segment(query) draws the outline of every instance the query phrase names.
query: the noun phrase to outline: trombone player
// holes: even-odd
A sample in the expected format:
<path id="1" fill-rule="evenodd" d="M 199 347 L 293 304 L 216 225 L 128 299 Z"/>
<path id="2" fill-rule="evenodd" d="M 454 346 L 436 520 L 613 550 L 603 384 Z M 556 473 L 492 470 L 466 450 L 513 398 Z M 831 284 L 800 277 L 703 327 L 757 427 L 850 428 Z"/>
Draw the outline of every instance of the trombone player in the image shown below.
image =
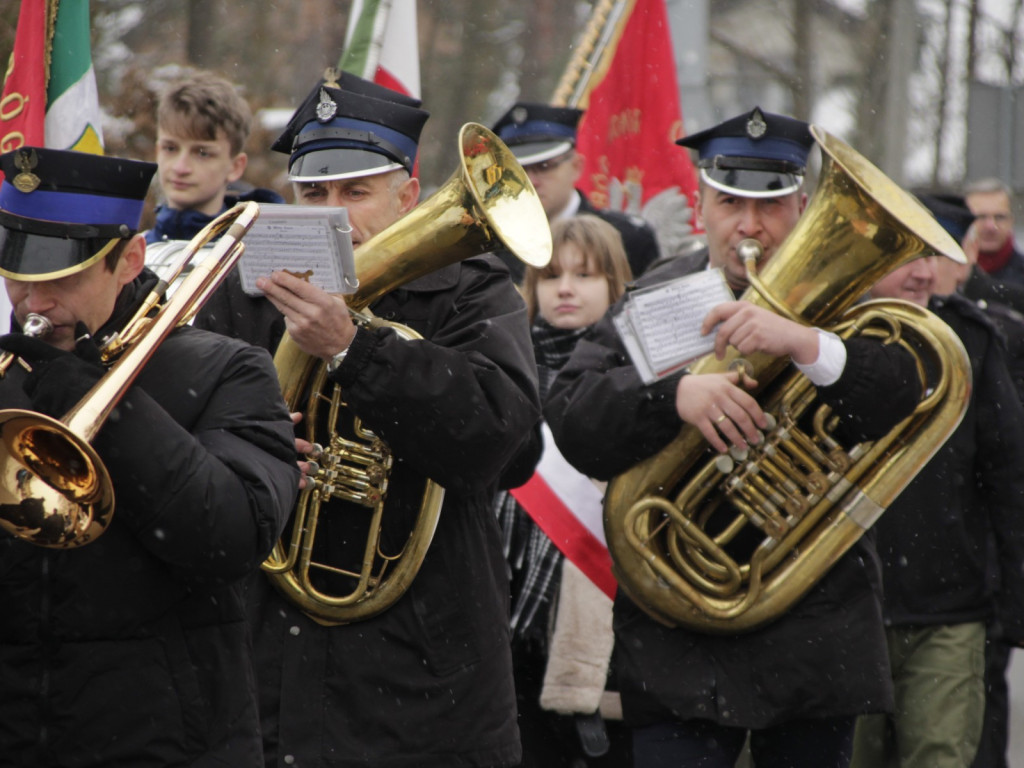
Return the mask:
<path id="1" fill-rule="evenodd" d="M 516 766 L 520 759 L 508 631 L 509 591 L 498 527 L 490 507 L 501 470 L 528 438 L 539 414 L 535 367 L 524 304 L 500 261 L 491 256 L 466 259 L 391 290 L 370 307 L 377 317 L 410 325 L 423 339 L 403 339 L 390 328 L 355 327 L 343 300 L 280 271 L 260 280 L 266 299 L 240 296 L 234 278 L 206 308 L 199 324 L 229 334 L 272 339 L 274 323 L 282 323 L 300 349 L 327 364 L 328 392 L 338 385 L 352 413 L 391 447 L 395 460 L 384 500 L 385 547 L 399 550 L 412 524 L 428 478 L 443 486 L 446 493 L 433 539 L 412 585 L 391 607 L 368 618 L 333 626 L 320 625 L 264 578 L 255 578 L 249 607 L 255 636 L 266 766 L 315 765 Z M 359 78 L 345 75 L 315 87 L 273 147 L 289 154 L 289 171 L 297 203 L 346 207 L 357 247 L 402 218 L 419 202 L 419 180 L 412 175 L 421 130 L 428 114 L 417 103 Z M 351 566 L 350 548 L 363 546 L 366 509 L 337 497 L 323 503 L 313 545 L 318 561 Z"/>
<path id="2" fill-rule="evenodd" d="M 81 469 L 44 439 L 34 446 L 40 461 L 23 466 L 11 455 L 16 442 L 4 409 L 4 485 L 0 492 L 0 612 L 0 762 L 1 766 L 50 765 L 216 766 L 258 764 L 261 749 L 248 633 L 240 583 L 266 557 L 289 513 L 299 486 L 290 424 L 269 357 L 264 350 L 185 326 L 170 332 L 96 434 L 92 445 L 110 479 L 116 504 L 96 511 L 107 527 L 79 546 L 58 549 L 60 527 L 18 525 L 47 501 L 17 493 L 34 486 L 30 470 L 41 463 L 73 474 Z M 0 156 L 0 266 L 18 332 L 35 313 L 53 328 L 36 337 L 16 332 L 0 337 L 7 368 L 0 382 L 0 407 L 63 417 L 105 374 L 99 346 L 126 324 L 158 279 L 144 267 L 145 240 L 136 230 L 155 164 L 53 149 L 25 147 Z"/>
<path id="3" fill-rule="evenodd" d="M 673 765 L 733 766 L 748 735 L 755 764 L 801 768 L 843 768 L 849 763 L 855 718 L 859 713 L 891 710 L 893 700 L 881 614 L 878 559 L 868 536 L 862 537 L 789 612 L 765 626 L 744 634 L 705 634 L 683 627 L 670 628 L 648 615 L 620 589 L 614 605 L 615 650 L 625 721 L 633 727 L 635 765 L 639 768 Z M 738 373 L 677 374 L 644 386 L 610 321 L 613 309 L 578 347 L 554 383 L 544 411 L 564 456 L 583 473 L 605 480 L 619 474 L 668 445 L 685 423 L 695 426 L 716 451 L 756 444 L 768 420 Z M 799 219 L 807 201 L 802 185 L 813 138 L 806 123 L 755 109 L 677 142 L 699 153 L 700 183 L 696 208 L 698 223 L 707 233 L 708 248 L 691 262 L 679 259 L 645 275 L 638 283 L 644 287 L 710 267 L 719 268 L 736 294 L 746 288 L 746 272 L 736 246 L 749 237 L 763 245 L 763 261 L 771 259 Z M 910 353 L 867 339 L 843 340 L 740 300 L 717 305 L 703 321 L 702 334 L 714 333 L 719 356 L 730 344 L 744 353 L 787 357 L 804 372 L 858 440 L 879 438 L 913 410 L 921 388 Z"/>

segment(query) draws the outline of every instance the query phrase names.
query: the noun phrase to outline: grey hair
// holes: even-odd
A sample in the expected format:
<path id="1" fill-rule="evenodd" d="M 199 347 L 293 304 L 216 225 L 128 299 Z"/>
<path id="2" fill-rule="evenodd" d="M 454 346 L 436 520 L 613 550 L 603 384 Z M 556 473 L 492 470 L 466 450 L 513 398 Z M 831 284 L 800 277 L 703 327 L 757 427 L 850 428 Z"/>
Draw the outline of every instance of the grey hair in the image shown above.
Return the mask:
<path id="1" fill-rule="evenodd" d="M 1012 200 L 1012 191 L 1008 184 L 996 177 L 986 177 L 969 182 L 964 189 L 964 193 L 965 197 L 973 194 L 984 194 L 1001 192 Z"/>

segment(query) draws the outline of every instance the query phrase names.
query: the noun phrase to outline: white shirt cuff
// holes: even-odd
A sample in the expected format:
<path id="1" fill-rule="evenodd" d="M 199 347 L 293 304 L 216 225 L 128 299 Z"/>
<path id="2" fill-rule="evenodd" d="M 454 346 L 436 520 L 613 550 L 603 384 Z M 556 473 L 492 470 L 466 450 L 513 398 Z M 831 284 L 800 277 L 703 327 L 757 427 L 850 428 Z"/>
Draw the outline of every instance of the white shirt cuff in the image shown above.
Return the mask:
<path id="1" fill-rule="evenodd" d="M 816 386 L 827 386 L 833 384 L 839 379 L 845 367 L 847 356 L 847 351 L 844 343 L 836 334 L 815 329 L 818 333 L 819 343 L 819 353 L 815 362 L 804 365 L 796 364 L 798 369 Z"/>

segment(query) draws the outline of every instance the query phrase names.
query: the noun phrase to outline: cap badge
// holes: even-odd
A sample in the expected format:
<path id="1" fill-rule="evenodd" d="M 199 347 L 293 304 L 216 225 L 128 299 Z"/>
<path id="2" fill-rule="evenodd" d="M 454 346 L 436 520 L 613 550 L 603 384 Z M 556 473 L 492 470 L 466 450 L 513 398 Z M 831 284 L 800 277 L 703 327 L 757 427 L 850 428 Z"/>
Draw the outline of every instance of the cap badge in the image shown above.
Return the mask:
<path id="1" fill-rule="evenodd" d="M 15 159 L 15 164 L 21 172 L 14 178 L 13 183 L 16 189 L 26 194 L 32 192 L 39 187 L 41 181 L 39 177 L 30 171 L 38 165 L 38 158 L 34 149 L 23 150 L 19 151 Z"/>
<path id="2" fill-rule="evenodd" d="M 518 106 L 513 109 L 510 116 L 512 121 L 517 124 L 522 124 L 528 119 L 528 112 L 526 108 L 521 106 Z"/>
<path id="3" fill-rule="evenodd" d="M 759 109 L 755 109 L 748 120 L 746 126 L 747 135 L 752 139 L 759 139 L 764 136 L 767 131 L 767 125 Z"/>
<path id="4" fill-rule="evenodd" d="M 320 100 L 316 108 L 316 116 L 318 121 L 322 123 L 328 122 L 333 118 L 337 111 L 337 105 L 324 88 L 321 88 L 319 98 Z"/>

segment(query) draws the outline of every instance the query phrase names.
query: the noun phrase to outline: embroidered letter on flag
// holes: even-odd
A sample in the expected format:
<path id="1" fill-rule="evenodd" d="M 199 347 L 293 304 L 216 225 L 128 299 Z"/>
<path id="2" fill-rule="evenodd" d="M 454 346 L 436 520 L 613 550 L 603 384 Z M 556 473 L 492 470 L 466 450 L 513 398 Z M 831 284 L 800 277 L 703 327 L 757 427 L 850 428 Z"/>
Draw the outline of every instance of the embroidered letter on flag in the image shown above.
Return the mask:
<path id="1" fill-rule="evenodd" d="M 421 96 L 417 27 L 416 0 L 355 0 L 350 11 L 344 51 L 338 64 L 339 68 L 386 87 L 416 98 Z"/>
<path id="2" fill-rule="evenodd" d="M 91 56 L 88 0 L 22 0 L 15 43 L 6 74 L 0 110 L 0 152 L 10 151 L 27 144 L 103 154 L 98 95 Z"/>
<path id="3" fill-rule="evenodd" d="M 14 45 L 7 67 L 0 109 L 0 152 L 12 151 L 27 144 L 41 146 L 44 142 L 44 126 L 46 105 L 47 59 L 47 42 L 49 38 L 47 19 L 48 0 L 22 0 Z"/>
<path id="4" fill-rule="evenodd" d="M 612 563 L 603 530 L 602 494 L 591 479 L 574 469 L 559 452 L 547 424 L 542 424 L 544 449 L 534 474 L 528 482 L 510 493 L 561 552 L 569 559 L 599 588 L 610 598 L 615 599 L 616 581 L 611 571 Z"/>
<path id="5" fill-rule="evenodd" d="M 674 189 L 691 207 L 696 189 L 696 175 L 687 151 L 672 143 L 683 135 L 682 120 L 671 37 L 664 0 L 630 0 L 625 11 L 625 23 L 619 25 L 619 39 L 612 38 L 596 66 L 588 92 L 581 97 L 577 106 L 585 110 L 578 132 L 578 147 L 586 161 L 579 185 L 596 206 L 623 210 L 639 215 L 643 213 L 643 205 L 656 195 Z"/>

